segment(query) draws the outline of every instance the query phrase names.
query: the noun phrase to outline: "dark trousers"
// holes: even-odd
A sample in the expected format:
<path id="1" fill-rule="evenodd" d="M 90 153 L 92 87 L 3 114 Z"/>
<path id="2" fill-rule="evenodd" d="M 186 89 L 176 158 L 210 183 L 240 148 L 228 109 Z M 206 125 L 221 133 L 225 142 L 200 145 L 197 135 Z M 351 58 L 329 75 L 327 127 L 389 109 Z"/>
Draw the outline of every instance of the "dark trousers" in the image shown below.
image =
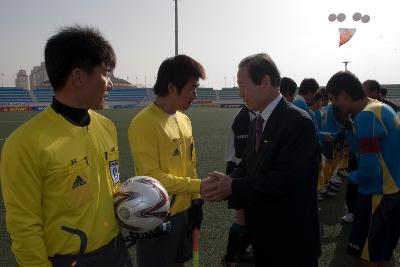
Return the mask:
<path id="1" fill-rule="evenodd" d="M 246 225 L 253 250 L 254 264 L 257 267 L 318 267 L 318 256 L 315 252 L 317 245 L 312 243 L 317 242 L 311 237 L 309 243 L 304 242 L 299 246 L 295 236 L 298 234 L 297 230 L 290 231 L 290 224 L 288 221 L 284 222 L 276 222 L 271 224 L 265 223 L 266 218 L 258 217 L 252 217 L 246 216 Z M 276 226 L 279 224 L 285 224 L 289 231 L 284 230 L 286 227 L 277 229 Z M 275 229 L 278 231 L 275 231 L 271 229 Z"/>
<path id="2" fill-rule="evenodd" d="M 348 180 L 347 186 L 346 197 L 346 205 L 349 213 L 355 213 L 356 204 L 357 200 L 357 196 L 358 188 L 356 184 L 352 183 Z M 348 168 L 348 172 L 354 171 L 358 169 L 358 166 L 356 157 L 350 150 Z"/>
<path id="3" fill-rule="evenodd" d="M 111 267 L 109 266 L 118 267 L 133 267 L 132 261 L 130 257 L 124 241 L 122 235 L 120 234 L 106 245 L 92 252 L 86 254 L 80 255 L 58 255 L 49 258 L 49 259 L 54 267 L 72 267 L 70 266 L 79 267 Z"/>
<path id="4" fill-rule="evenodd" d="M 300 267 L 318 267 L 318 257 L 308 256 L 303 255 L 299 254 L 295 254 L 290 256 L 289 250 L 286 255 L 282 254 L 281 251 L 277 251 L 272 247 L 265 246 L 256 241 L 256 242 L 252 243 L 253 252 L 254 258 L 254 266 L 257 267 L 295 267 L 293 266 Z M 266 253 L 267 250 L 270 253 Z"/>
<path id="5" fill-rule="evenodd" d="M 348 181 L 347 185 L 346 198 L 346 204 L 348 212 L 348 213 L 352 213 L 354 214 L 355 212 L 357 197 L 358 188 L 357 185 Z"/>
<path id="6" fill-rule="evenodd" d="M 235 257 L 237 253 L 244 254 L 246 253 L 246 249 L 250 244 L 250 239 L 248 234 L 246 231 L 246 227 L 235 223 L 231 226 L 229 233 L 228 240 L 227 249 L 225 257 L 225 260 L 229 262 L 235 262 Z"/>

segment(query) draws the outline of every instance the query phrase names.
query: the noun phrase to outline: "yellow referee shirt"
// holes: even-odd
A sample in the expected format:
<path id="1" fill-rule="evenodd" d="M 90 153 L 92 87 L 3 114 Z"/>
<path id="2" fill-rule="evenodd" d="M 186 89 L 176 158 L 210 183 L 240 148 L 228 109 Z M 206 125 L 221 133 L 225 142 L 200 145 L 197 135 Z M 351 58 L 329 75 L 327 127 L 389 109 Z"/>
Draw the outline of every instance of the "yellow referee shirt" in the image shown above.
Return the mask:
<path id="1" fill-rule="evenodd" d="M 135 116 L 132 121 L 128 130 L 128 138 L 135 167 L 136 175 L 143 175 L 152 177 L 158 180 L 165 187 L 169 194 L 172 205 L 170 211 L 172 216 L 173 215 L 186 210 L 191 206 L 191 200 L 200 198 L 200 179 L 198 179 L 196 171 L 196 158 L 190 119 L 185 115 L 178 111 L 172 115 L 166 113 L 154 104 L 150 104 Z"/>
<path id="2" fill-rule="evenodd" d="M 6 226 L 12 241 L 12 250 L 20 266 L 51 267 L 48 257 L 57 254 L 79 254 L 82 239 L 87 239 L 87 245 L 82 252 L 87 253 L 102 247 L 118 235 L 120 229 L 115 218 L 113 206 L 113 194 L 119 185 L 117 134 L 114 124 L 106 118 L 89 110 L 91 121 L 87 127 L 76 127 L 49 107 L 15 130 L 5 142 L 1 157 L 0 173 L 2 190 L 6 211 Z"/>

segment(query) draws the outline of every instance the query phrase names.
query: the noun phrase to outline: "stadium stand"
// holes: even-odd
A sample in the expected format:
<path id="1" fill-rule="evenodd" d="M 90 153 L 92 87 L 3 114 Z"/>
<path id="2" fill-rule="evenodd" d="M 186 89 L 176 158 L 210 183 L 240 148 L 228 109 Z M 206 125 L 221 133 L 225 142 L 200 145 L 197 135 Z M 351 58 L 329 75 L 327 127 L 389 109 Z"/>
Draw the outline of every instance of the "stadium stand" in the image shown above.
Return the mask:
<path id="1" fill-rule="evenodd" d="M 109 96 L 108 101 L 113 102 L 123 101 L 128 102 L 126 101 L 131 101 L 135 102 L 149 99 L 148 93 L 147 92 L 145 88 L 137 88 L 133 89 L 131 88 L 127 89 L 119 88 L 117 89 L 113 89 L 109 92 Z M 48 102 L 46 103 L 52 102 L 52 98 L 54 94 L 53 89 L 44 88 L 40 88 L 38 89 L 32 90 L 37 100 L 37 102 Z"/>
<path id="2" fill-rule="evenodd" d="M 222 88 L 222 90 L 218 92 L 219 98 L 219 100 L 239 100 L 241 99 L 239 89 L 238 87 L 235 87 L 231 88 Z"/>
<path id="3" fill-rule="evenodd" d="M 32 100 L 31 95 L 30 95 L 28 90 L 25 90 L 21 88 L 11 87 L 4 87 L 0 88 L 0 103 L 4 104 L 5 103 L 28 103 L 32 102 Z"/>
<path id="4" fill-rule="evenodd" d="M 206 100 L 215 101 L 217 97 L 216 96 L 216 91 L 211 88 L 198 88 L 197 91 L 197 99 L 202 100 Z"/>
<path id="5" fill-rule="evenodd" d="M 51 103 L 54 94 L 53 89 L 49 86 L 44 86 L 33 90 L 25 90 L 21 88 L 11 87 L 0 87 L 0 106 L 17 106 L 40 105 L 45 106 Z M 138 88 L 124 84 L 120 84 L 113 88 L 109 93 L 108 101 L 110 105 L 126 105 L 134 104 L 145 105 L 149 102 L 154 101 L 155 96 L 152 88 Z M 232 88 L 222 88 L 222 90 L 215 90 L 212 88 L 198 88 L 197 93 L 197 99 L 201 101 L 209 101 L 215 104 L 235 104 L 242 103 L 238 86 Z M 400 105 L 400 84 L 382 84 L 383 87 L 387 88 L 387 98 L 398 105 Z"/>
<path id="6" fill-rule="evenodd" d="M 400 97 L 400 84 L 384 84 L 381 86 L 387 88 L 387 98 L 390 99 L 399 99 Z"/>
<path id="7" fill-rule="evenodd" d="M 387 89 L 387 94 L 386 98 L 394 103 L 399 106 L 400 106 L 400 84 L 382 84 L 382 88 L 383 87 Z"/>
<path id="8" fill-rule="evenodd" d="M 148 95 L 145 88 L 136 88 L 134 89 L 112 89 L 109 93 L 108 101 L 112 102 L 117 101 L 131 101 L 136 102 L 149 99 Z"/>
<path id="9" fill-rule="evenodd" d="M 150 101 L 154 101 L 155 97 L 154 91 L 153 88 L 147 88 L 146 90 L 147 96 Z"/>
<path id="10" fill-rule="evenodd" d="M 38 103 L 39 102 L 44 102 L 51 103 L 54 93 L 52 88 L 37 88 L 39 89 L 32 90 L 34 96 L 36 97 Z"/>

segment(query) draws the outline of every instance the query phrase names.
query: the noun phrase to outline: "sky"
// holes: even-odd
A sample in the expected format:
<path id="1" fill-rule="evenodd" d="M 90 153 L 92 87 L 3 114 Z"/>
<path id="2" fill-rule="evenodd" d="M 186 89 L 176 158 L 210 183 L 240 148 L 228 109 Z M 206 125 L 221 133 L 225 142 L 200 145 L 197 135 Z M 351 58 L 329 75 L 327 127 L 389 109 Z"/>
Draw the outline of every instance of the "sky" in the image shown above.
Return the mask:
<path id="1" fill-rule="evenodd" d="M 350 61 L 348 69 L 356 74 L 361 80 L 375 79 L 384 84 L 391 83 L 400 83 L 400 23 L 399 18 L 400 2 L 396 0 L 302 0 L 178 0 L 179 30 L 179 53 L 189 55 L 201 63 L 206 69 L 207 79 L 200 84 L 204 87 L 212 87 L 217 89 L 234 86 L 238 63 L 246 56 L 262 52 L 268 53 L 272 57 L 283 76 L 292 77 L 299 85 L 303 78 L 313 77 L 323 86 L 335 72 L 344 69 L 343 61 Z M 113 75 L 137 83 L 153 86 L 159 65 L 163 60 L 174 55 L 174 0 L 168 0 L 55 0 L 0 0 L 0 72 L 5 74 L 1 78 L 4 86 L 14 86 L 15 73 L 24 68 L 29 74 L 32 68 L 44 61 L 43 50 L 48 38 L 57 32 L 60 27 L 75 24 L 88 25 L 98 28 L 111 43 L 117 55 L 117 65 Z M 354 27 L 358 30 L 349 42 L 339 48 L 338 28 Z M 370 16 L 371 20 L 367 23 L 356 22 L 351 19 L 355 12 Z M 327 17 L 331 14 L 343 13 L 347 16 L 344 22 L 330 22 Z"/>

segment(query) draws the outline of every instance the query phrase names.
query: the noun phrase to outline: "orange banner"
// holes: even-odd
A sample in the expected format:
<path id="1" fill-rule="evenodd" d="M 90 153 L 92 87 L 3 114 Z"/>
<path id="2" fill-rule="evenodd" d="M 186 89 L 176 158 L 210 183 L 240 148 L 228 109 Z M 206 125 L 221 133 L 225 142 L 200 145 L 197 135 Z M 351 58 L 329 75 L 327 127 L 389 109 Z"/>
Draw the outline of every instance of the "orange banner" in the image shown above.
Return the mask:
<path id="1" fill-rule="evenodd" d="M 346 43 L 352 38 L 356 31 L 356 29 L 354 28 L 339 28 L 339 32 L 340 38 L 339 43 L 339 47 Z"/>

